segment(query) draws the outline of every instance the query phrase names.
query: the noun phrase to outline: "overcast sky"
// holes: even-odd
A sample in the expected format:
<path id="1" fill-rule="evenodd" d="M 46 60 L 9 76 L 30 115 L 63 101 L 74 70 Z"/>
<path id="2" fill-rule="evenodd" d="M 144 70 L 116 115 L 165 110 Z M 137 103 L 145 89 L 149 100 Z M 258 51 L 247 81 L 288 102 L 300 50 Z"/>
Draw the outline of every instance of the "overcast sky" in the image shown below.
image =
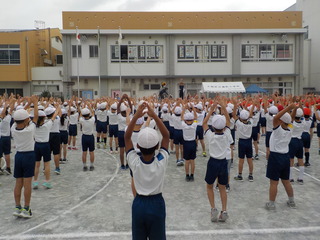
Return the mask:
<path id="1" fill-rule="evenodd" d="M 62 11 L 282 11 L 296 2 L 296 0 L 266 0 L 262 1 L 256 0 L 9 0 L 2 0 L 0 10 L 0 29 L 33 29 L 35 26 L 34 20 L 40 20 L 45 22 L 45 27 L 57 27 L 62 28 Z"/>

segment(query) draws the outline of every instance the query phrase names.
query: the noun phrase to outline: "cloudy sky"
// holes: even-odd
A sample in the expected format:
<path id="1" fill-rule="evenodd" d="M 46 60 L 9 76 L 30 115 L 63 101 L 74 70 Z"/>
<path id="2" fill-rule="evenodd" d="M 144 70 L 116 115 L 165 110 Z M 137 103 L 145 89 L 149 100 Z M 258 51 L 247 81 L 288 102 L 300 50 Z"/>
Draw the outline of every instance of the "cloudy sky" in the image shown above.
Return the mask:
<path id="1" fill-rule="evenodd" d="M 13 0 L 7 1 L 3 0 L 1 3 L 0 14 L 0 29 L 31 29 L 35 27 L 35 20 L 40 20 L 45 22 L 45 27 L 57 27 L 62 28 L 62 11 L 282 11 L 296 2 L 296 0 L 266 0 L 262 1 L 256 0 Z"/>

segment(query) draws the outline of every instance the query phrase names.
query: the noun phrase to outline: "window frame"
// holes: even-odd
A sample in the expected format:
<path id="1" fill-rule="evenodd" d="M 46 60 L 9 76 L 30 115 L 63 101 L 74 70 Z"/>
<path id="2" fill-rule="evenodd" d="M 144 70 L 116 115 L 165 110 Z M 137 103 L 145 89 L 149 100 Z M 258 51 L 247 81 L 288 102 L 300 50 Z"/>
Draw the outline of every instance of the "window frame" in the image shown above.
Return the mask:
<path id="1" fill-rule="evenodd" d="M 1 53 L 0 56 L 0 65 L 20 65 L 21 63 L 21 54 L 20 45 L 18 44 L 0 44 L 0 52 L 4 53 L 2 54 L 3 58 L 1 58 Z M 14 53 L 18 54 L 17 55 L 17 57 L 14 57 Z"/>

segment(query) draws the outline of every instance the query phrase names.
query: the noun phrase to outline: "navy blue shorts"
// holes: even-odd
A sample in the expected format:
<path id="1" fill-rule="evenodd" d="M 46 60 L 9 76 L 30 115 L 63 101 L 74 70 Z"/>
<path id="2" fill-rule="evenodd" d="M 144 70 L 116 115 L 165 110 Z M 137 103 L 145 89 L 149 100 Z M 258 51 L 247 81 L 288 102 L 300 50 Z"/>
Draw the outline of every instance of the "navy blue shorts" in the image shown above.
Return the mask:
<path id="1" fill-rule="evenodd" d="M 137 194 L 133 201 L 132 208 L 132 239 L 135 240 L 145 239 L 162 240 L 166 239 L 165 223 L 166 217 L 166 209 L 165 202 L 161 194 L 150 196 L 141 196 Z"/>
<path id="2" fill-rule="evenodd" d="M 217 177 L 218 179 L 218 183 L 221 185 L 226 185 L 228 182 L 228 163 L 226 159 L 222 159 L 220 160 L 210 157 L 210 158 L 207 164 L 207 167 L 205 179 L 206 183 L 210 185 L 213 184 L 216 179 Z"/>
<path id="3" fill-rule="evenodd" d="M 169 131 L 170 135 L 170 139 L 173 140 L 174 140 L 174 131 L 175 131 L 174 127 L 170 126 Z"/>
<path id="4" fill-rule="evenodd" d="M 66 130 L 61 130 L 60 133 L 60 144 L 67 144 L 68 142 L 68 131 Z"/>
<path id="5" fill-rule="evenodd" d="M 113 137 L 118 138 L 118 125 L 109 125 L 109 137 Z"/>
<path id="6" fill-rule="evenodd" d="M 196 157 L 196 141 L 194 140 L 192 141 L 184 141 L 183 144 L 183 156 L 184 160 L 194 160 Z"/>
<path id="7" fill-rule="evenodd" d="M 183 132 L 182 130 L 174 129 L 174 144 L 176 145 L 180 144 L 182 145 L 184 141 L 183 138 Z"/>
<path id="8" fill-rule="evenodd" d="M 204 139 L 204 134 L 203 127 L 199 125 L 198 125 L 196 129 L 196 138 L 200 140 Z"/>
<path id="9" fill-rule="evenodd" d="M 274 152 L 270 152 L 267 167 L 266 177 L 270 179 L 275 181 L 279 181 L 279 179 L 285 180 L 289 180 L 290 170 L 290 158 L 288 153 L 284 154 Z"/>
<path id="10" fill-rule="evenodd" d="M 42 156 L 43 157 L 43 161 L 46 162 L 50 161 L 51 159 L 50 143 L 48 142 L 40 143 L 36 142 L 35 145 L 35 160 L 37 161 L 41 161 Z"/>
<path id="11" fill-rule="evenodd" d="M 75 124 L 70 124 L 69 127 L 69 136 L 77 136 L 77 125 Z"/>
<path id="12" fill-rule="evenodd" d="M 0 156 L 5 155 L 9 155 L 11 152 L 11 137 L 9 136 L 1 136 L 0 141 Z"/>
<path id="13" fill-rule="evenodd" d="M 27 178 L 32 177 L 34 176 L 35 164 L 35 155 L 34 151 L 29 151 L 31 152 L 17 152 L 15 156 L 14 175 L 15 178 Z"/>
<path id="14" fill-rule="evenodd" d="M 320 138 L 320 123 L 317 123 L 317 137 Z"/>
<path id="15" fill-rule="evenodd" d="M 311 143 L 311 138 L 309 133 L 307 132 L 303 132 L 301 138 L 303 143 L 303 147 L 306 148 L 308 148 L 309 150 Z"/>
<path id="16" fill-rule="evenodd" d="M 231 134 L 233 141 L 234 142 L 230 145 L 235 145 L 235 129 L 231 129 Z"/>
<path id="17" fill-rule="evenodd" d="M 252 133 L 251 138 L 254 140 L 252 141 L 257 141 L 258 139 L 258 134 L 260 129 L 257 125 L 256 127 L 252 127 Z"/>
<path id="18" fill-rule="evenodd" d="M 295 157 L 302 159 L 303 157 L 303 143 L 301 139 L 296 138 L 292 138 L 289 144 L 289 155 L 292 160 Z"/>
<path id="19" fill-rule="evenodd" d="M 51 152 L 53 152 L 53 155 L 57 155 L 60 154 L 60 132 L 58 133 L 50 133 L 49 140 Z"/>
<path id="20" fill-rule="evenodd" d="M 253 151 L 252 150 L 252 142 L 251 138 L 247 139 L 239 139 L 238 144 L 238 157 L 242 159 L 246 158 L 244 157 L 251 158 L 252 158 Z"/>
<path id="21" fill-rule="evenodd" d="M 93 152 L 95 149 L 95 145 L 94 136 L 92 135 L 84 135 L 83 133 L 82 138 L 82 151 L 84 152 L 88 151 L 89 148 L 89 152 Z"/>
<path id="22" fill-rule="evenodd" d="M 260 123 L 261 127 L 266 127 L 266 118 L 265 117 L 261 117 L 260 119 Z"/>
<path id="23" fill-rule="evenodd" d="M 270 139 L 272 132 L 266 132 L 265 145 L 268 149 L 270 146 Z"/>
<path id="24" fill-rule="evenodd" d="M 107 133 L 107 122 L 102 122 L 98 120 L 96 124 L 96 129 L 97 133 Z"/>
<path id="25" fill-rule="evenodd" d="M 169 132 L 170 132 L 170 126 L 169 121 L 163 121 L 163 123 L 166 127 Z"/>
<path id="26" fill-rule="evenodd" d="M 124 134 L 126 133 L 123 131 L 118 131 L 118 144 L 120 148 L 121 148 L 125 147 Z"/>

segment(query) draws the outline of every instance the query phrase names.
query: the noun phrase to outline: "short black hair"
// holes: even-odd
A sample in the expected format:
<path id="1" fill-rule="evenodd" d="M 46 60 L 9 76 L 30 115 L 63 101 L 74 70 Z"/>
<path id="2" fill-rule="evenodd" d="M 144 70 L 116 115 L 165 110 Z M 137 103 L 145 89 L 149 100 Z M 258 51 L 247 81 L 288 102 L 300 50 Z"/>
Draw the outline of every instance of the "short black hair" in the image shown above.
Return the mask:
<path id="1" fill-rule="evenodd" d="M 85 114 L 87 115 L 81 115 L 85 118 L 90 116 L 90 114 L 89 114 Z"/>
<path id="2" fill-rule="evenodd" d="M 157 149 L 159 144 L 157 144 L 157 145 L 151 148 L 143 148 L 138 145 L 138 147 L 143 155 L 150 155 L 154 154 L 155 150 Z"/>
<path id="3" fill-rule="evenodd" d="M 19 124 L 23 123 L 25 120 L 26 119 L 22 120 L 15 120 L 16 123 Z"/>

